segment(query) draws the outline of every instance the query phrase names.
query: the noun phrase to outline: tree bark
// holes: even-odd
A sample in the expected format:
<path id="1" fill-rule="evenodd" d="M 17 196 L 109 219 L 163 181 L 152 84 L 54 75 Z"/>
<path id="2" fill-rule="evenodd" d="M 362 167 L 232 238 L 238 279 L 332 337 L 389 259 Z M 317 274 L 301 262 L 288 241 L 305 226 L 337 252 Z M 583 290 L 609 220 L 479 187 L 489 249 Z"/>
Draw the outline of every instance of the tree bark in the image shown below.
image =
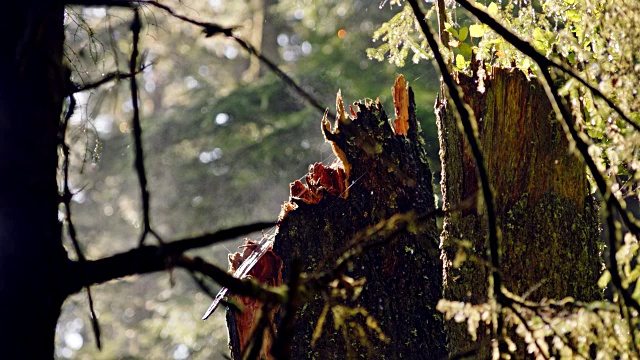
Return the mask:
<path id="1" fill-rule="evenodd" d="M 393 92 L 397 118 L 391 126 L 379 102 L 356 103 L 346 111 L 338 94 L 338 115 L 333 130 L 327 119 L 323 120 L 323 131 L 338 158 L 330 167 L 318 163 L 310 167 L 305 183 L 298 181 L 292 183 L 290 201 L 285 203 L 273 250 L 283 261 L 282 280 L 287 284 L 296 273 L 291 266 L 297 262 L 305 272 L 330 271 L 356 234 L 396 214 L 415 213 L 419 215 L 432 214 L 435 208 L 430 172 L 416 115 L 413 94 L 401 78 L 397 82 Z M 286 319 L 281 321 L 278 336 L 292 336 L 287 347 L 288 356 L 294 359 L 386 358 L 437 359 L 446 354 L 442 320 L 435 308 L 441 296 L 441 264 L 438 256 L 435 217 L 427 216 L 427 220 L 417 223 L 409 222 L 407 231 L 398 231 L 389 237 L 383 236 L 377 245 L 371 246 L 355 259 L 347 274 L 353 280 L 335 281 L 329 291 L 319 294 L 298 307 L 296 325 L 287 329 Z M 328 300 L 331 305 L 325 310 L 326 321 L 313 347 L 314 332 Z M 351 297 L 351 291 L 358 292 L 358 279 L 366 279 L 359 296 Z M 372 245 L 365 235 L 360 246 Z M 371 319 L 375 320 L 384 337 L 375 329 Z"/>
<path id="2" fill-rule="evenodd" d="M 597 283 L 601 263 L 597 247 L 598 231 L 597 209 L 589 194 L 588 183 L 584 167 L 576 157 L 569 152 L 569 143 L 553 112 L 542 87 L 537 81 L 528 79 L 521 71 L 495 68 L 484 82 L 484 92 L 479 90 L 477 78 L 458 74 L 458 82 L 477 119 L 480 142 L 485 155 L 491 183 L 496 195 L 497 213 L 502 234 L 501 263 L 505 286 L 509 291 L 535 301 L 545 298 L 562 298 L 570 296 L 585 302 L 601 298 Z M 446 299 L 478 304 L 487 301 L 488 269 L 481 261 L 466 261 L 458 268 L 452 266 L 462 240 L 470 242 L 470 259 L 487 259 L 486 229 L 483 206 L 479 203 L 478 182 L 474 162 L 456 122 L 453 112 L 444 99 L 435 104 L 441 149 L 443 210 L 452 210 L 465 201 L 473 200 L 473 205 L 459 212 L 447 213 L 444 220 L 441 244 L 444 267 L 444 295 Z M 447 322 L 448 341 L 452 354 L 473 346 L 465 325 Z M 479 358 L 487 358 L 491 349 L 484 327 L 478 339 Z"/>
<path id="3" fill-rule="evenodd" d="M 67 259 L 61 240 L 61 225 L 58 220 L 58 191 L 56 181 L 58 128 L 65 89 L 66 73 L 62 64 L 63 33 L 63 6 L 58 1 L 26 1 L 6 3 L 0 16 L 0 26 L 3 36 L 3 45 L 0 49 L 0 217 L 0 332 L 0 346 L 3 358 L 15 359 L 19 358 L 44 359 L 53 357 L 55 328 L 60 309 L 65 296 L 58 285 L 64 279 Z"/>

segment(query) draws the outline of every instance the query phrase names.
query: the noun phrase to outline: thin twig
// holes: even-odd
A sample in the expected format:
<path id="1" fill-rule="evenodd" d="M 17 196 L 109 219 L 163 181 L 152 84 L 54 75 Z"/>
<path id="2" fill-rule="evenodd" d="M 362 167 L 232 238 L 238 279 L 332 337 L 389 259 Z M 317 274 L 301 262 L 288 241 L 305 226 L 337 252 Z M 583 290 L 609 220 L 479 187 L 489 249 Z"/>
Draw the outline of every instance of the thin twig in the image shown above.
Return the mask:
<path id="1" fill-rule="evenodd" d="M 142 131 L 140 121 L 138 98 L 138 88 L 135 76 L 130 76 L 131 99 L 133 108 L 133 134 L 135 146 L 135 167 L 139 182 L 143 212 L 143 227 L 138 246 L 142 246 L 147 235 L 151 231 L 149 209 L 150 198 L 147 186 L 147 180 L 144 162 L 144 156 L 142 144 Z M 133 9 L 134 13 L 134 17 L 131 26 L 133 37 L 132 51 L 129 64 L 129 70 L 130 74 L 136 74 L 137 60 L 139 53 L 138 47 L 139 45 L 139 37 L 141 26 L 139 11 L 137 7 Z"/>
<path id="2" fill-rule="evenodd" d="M 449 37 L 445 27 L 445 23 L 447 22 L 446 12 L 446 8 L 444 0 L 436 0 L 436 10 L 438 20 L 438 24 L 439 28 L 438 31 L 440 43 L 448 49 L 449 49 Z"/>
<path id="3" fill-rule="evenodd" d="M 443 81 L 447 86 L 449 94 L 455 106 L 457 118 L 462 124 L 463 130 L 475 161 L 486 209 L 490 256 L 493 269 L 492 273 L 493 283 L 493 294 L 500 306 L 502 295 L 502 279 L 500 261 L 500 239 L 497 227 L 497 219 L 494 195 L 490 182 L 483 152 L 480 147 L 478 136 L 476 119 L 471 108 L 463 102 L 461 91 L 448 71 L 447 66 L 439 50 L 438 45 L 425 19 L 425 15 L 416 0 L 407 0 L 412 8 L 424 35 L 433 53 L 442 76 Z M 496 332 L 500 337 L 503 332 L 503 317 L 498 315 Z"/>
<path id="4" fill-rule="evenodd" d="M 600 173 L 595 162 L 589 153 L 589 140 L 584 136 L 581 137 L 575 127 L 572 116 L 564 105 L 556 87 L 549 71 L 549 66 L 545 64 L 538 64 L 543 77 L 541 81 L 558 118 L 562 121 L 563 127 L 576 144 L 575 146 L 584 162 L 591 173 L 599 191 L 605 200 L 608 213 L 607 219 L 610 234 L 609 249 L 610 254 L 607 266 L 611 275 L 612 282 L 627 303 L 635 309 L 640 312 L 640 305 L 622 285 L 622 280 L 618 269 L 616 255 L 619 247 L 620 237 L 619 231 L 615 227 L 616 222 L 613 217 L 616 211 L 620 214 L 620 216 L 631 231 L 637 235 L 639 229 L 634 220 L 632 221 L 622 204 L 625 200 L 619 200 L 611 193 L 610 188 L 605 179 Z"/>
<path id="5" fill-rule="evenodd" d="M 538 351 L 542 356 L 545 359 L 550 359 L 549 355 L 544 352 L 538 343 L 538 339 L 535 338 L 534 333 L 534 332 L 529 325 L 523 315 L 518 312 L 514 307 L 509 306 L 509 308 L 513 313 L 520 321 L 523 325 L 533 340 L 533 342 Z M 521 336 L 523 339 L 524 341 L 524 336 Z M 527 351 L 527 348 L 523 350 Z"/>
<path id="6" fill-rule="evenodd" d="M 255 47 L 245 40 L 233 35 L 229 36 L 234 39 L 237 43 L 245 49 L 251 54 L 257 57 L 262 62 L 283 81 L 297 92 L 301 96 L 315 108 L 324 114 L 326 113 L 330 118 L 336 118 L 336 114 L 329 111 L 327 107 L 323 105 L 285 73 L 274 63 L 259 52 Z"/>
<path id="7" fill-rule="evenodd" d="M 71 211 L 71 202 L 73 195 L 70 189 L 69 182 L 70 149 L 66 142 L 66 134 L 70 120 L 75 110 L 77 103 L 73 94 L 69 94 L 69 107 L 65 116 L 64 121 L 60 130 L 59 139 L 64 158 L 63 165 L 63 195 L 62 197 L 66 212 L 67 229 L 79 261 L 84 263 L 86 260 L 77 238 L 77 234 L 72 220 Z M 97 348 L 101 350 L 101 333 L 100 326 L 93 304 L 93 300 L 90 287 L 87 284 L 86 289 L 89 305 L 91 321 L 92 327 Z M 73 87 L 69 81 L 69 88 Z"/>
<path id="8" fill-rule="evenodd" d="M 175 266 L 181 267 L 191 271 L 196 271 L 211 278 L 222 286 L 229 288 L 235 295 L 242 296 L 248 296 L 266 303 L 277 304 L 281 304 L 286 301 L 286 297 L 283 292 L 264 284 L 259 283 L 254 280 L 238 279 L 232 276 L 225 271 L 214 265 L 209 263 L 198 257 L 192 258 L 183 255 L 175 258 Z"/>
<path id="9" fill-rule="evenodd" d="M 201 290 L 208 296 L 212 299 L 214 299 L 216 295 L 215 294 L 207 285 L 203 279 L 198 276 L 195 272 L 189 269 L 188 270 L 188 271 L 191 277 Z"/>
<path id="10" fill-rule="evenodd" d="M 143 72 L 147 68 L 153 64 L 146 64 L 141 66 L 139 70 L 134 73 L 122 73 L 117 71 L 107 74 L 99 80 L 93 83 L 86 84 L 81 86 L 77 84 L 72 91 L 75 93 L 84 91 L 94 89 L 111 81 L 116 80 L 124 79 L 128 79 Z"/>
<path id="11" fill-rule="evenodd" d="M 85 287 L 87 295 L 90 311 L 91 323 L 94 336 L 98 350 L 101 350 L 101 327 L 94 308 L 94 305 L 90 285 Z"/>
<path id="12" fill-rule="evenodd" d="M 460 360 L 462 359 L 475 357 L 481 347 L 477 343 L 469 348 L 451 355 L 446 359 L 451 360 Z"/>
<path id="13" fill-rule="evenodd" d="M 233 34 L 236 27 L 223 27 L 217 24 L 198 21 L 177 13 L 170 7 L 155 1 L 139 1 L 140 4 L 147 4 L 163 10 L 167 12 L 172 16 L 202 28 L 206 37 L 209 37 L 220 34 L 231 38 L 252 55 L 257 58 L 282 80 L 286 84 L 291 87 L 312 106 L 324 114 L 327 107 L 323 105 L 316 99 L 299 85 L 289 76 L 285 73 L 273 62 L 267 58 L 256 48 L 247 41 Z M 329 112 L 328 115 L 335 119 L 335 114 Z"/>

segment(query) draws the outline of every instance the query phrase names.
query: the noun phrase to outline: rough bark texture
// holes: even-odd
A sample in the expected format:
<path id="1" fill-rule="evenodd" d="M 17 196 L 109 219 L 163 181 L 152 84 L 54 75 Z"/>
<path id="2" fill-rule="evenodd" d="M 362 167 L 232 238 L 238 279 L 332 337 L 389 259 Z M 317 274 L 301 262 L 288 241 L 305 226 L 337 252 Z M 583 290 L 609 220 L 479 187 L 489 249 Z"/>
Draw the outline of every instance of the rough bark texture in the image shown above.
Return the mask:
<path id="1" fill-rule="evenodd" d="M 44 359 L 53 357 L 55 327 L 64 296 L 58 285 L 65 277 L 64 273 L 66 257 L 61 242 L 61 226 L 57 219 L 59 201 L 56 180 L 58 127 L 64 94 L 65 72 L 62 65 L 63 33 L 63 5 L 54 1 L 23 1 L 4 4 L 0 17 L 0 26 L 3 42 L 0 48 L 0 295 L 0 347 L 4 359 Z"/>
<path id="2" fill-rule="evenodd" d="M 395 214 L 413 211 L 420 215 L 432 212 L 435 207 L 430 173 L 415 113 L 413 94 L 410 89 L 405 89 L 401 99 L 396 98 L 396 113 L 400 119 L 392 129 L 385 113 L 378 102 L 353 104 L 348 117 L 338 96 L 338 118 L 333 129 L 326 120 L 322 122 L 325 135 L 339 159 L 330 167 L 318 164 L 311 167 L 305 183 L 292 183 L 292 198 L 286 203 L 274 246 L 274 252 L 283 258 L 283 279 L 286 284 L 292 273 L 291 263 L 295 260 L 301 261 L 303 271 L 312 272 L 323 262 L 329 267 L 333 266 L 341 251 L 358 232 Z M 334 305 L 347 305 L 352 308 L 363 307 L 375 319 L 389 342 L 381 341 L 376 333 L 365 324 L 365 315 L 355 315 L 347 320 L 344 327 L 337 329 L 335 318 L 345 308 L 335 307 L 328 311 L 322 333 L 315 346 L 311 346 L 314 329 L 318 322 L 326 300 L 319 295 L 299 308 L 291 346 L 291 359 L 338 359 L 347 357 L 425 359 L 439 359 L 446 353 L 442 319 L 434 308 L 441 296 L 441 264 L 438 258 L 435 218 L 430 218 L 425 225 L 400 234 L 382 245 L 368 250 L 356 259 L 348 274 L 355 279 L 367 278 L 362 292 L 356 300 L 337 301 Z M 356 324 L 363 324 L 370 343 L 368 349 L 357 340 Z"/>
<path id="3" fill-rule="evenodd" d="M 527 79 L 521 71 L 496 68 L 484 83 L 486 90 L 481 94 L 477 88 L 477 79 L 459 75 L 459 83 L 462 87 L 466 102 L 470 104 L 476 116 L 481 144 L 486 158 L 491 184 L 496 194 L 497 213 L 502 234 L 502 270 L 506 288 L 516 294 L 523 295 L 529 292 L 528 299 L 561 298 L 569 296 L 588 301 L 600 298 L 599 290 L 596 285 L 600 269 L 600 262 L 597 245 L 598 233 L 597 212 L 589 194 L 585 169 L 578 159 L 570 153 L 567 139 L 558 123 L 542 88 L 536 81 Z M 458 240 L 470 241 L 473 254 L 481 259 L 487 259 L 486 228 L 482 204 L 475 204 L 460 212 L 445 216 L 441 241 L 445 280 L 444 291 L 446 299 L 464 301 L 477 304 L 487 300 L 487 268 L 474 261 L 467 261 L 459 268 L 454 268 L 452 263 L 458 249 Z M 454 208 L 464 200 L 472 199 L 478 194 L 478 183 L 474 162 L 456 123 L 453 113 L 444 100 L 435 104 L 441 149 L 443 206 L 444 211 Z M 452 353 L 468 349 L 472 344 L 465 327 L 451 322 L 447 324 L 449 346 Z M 480 338 L 481 359 L 485 357 L 490 349 L 486 336 Z"/>

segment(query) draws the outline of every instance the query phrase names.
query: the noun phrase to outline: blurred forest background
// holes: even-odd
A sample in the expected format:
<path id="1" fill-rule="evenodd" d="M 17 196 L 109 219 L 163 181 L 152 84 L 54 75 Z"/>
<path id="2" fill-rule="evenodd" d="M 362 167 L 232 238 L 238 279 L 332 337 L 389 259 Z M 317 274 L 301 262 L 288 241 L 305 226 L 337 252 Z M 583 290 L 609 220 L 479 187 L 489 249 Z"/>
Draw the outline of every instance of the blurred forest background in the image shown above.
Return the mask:
<path id="1" fill-rule="evenodd" d="M 320 130 L 321 114 L 231 39 L 220 36 L 205 38 L 197 28 L 156 9 L 143 6 L 141 41 L 145 71 L 138 77 L 146 164 L 151 198 L 151 222 L 164 238 L 179 238 L 258 220 L 275 221 L 289 193 L 289 183 L 305 175 L 308 165 L 320 161 L 331 164 L 333 155 Z M 399 68 L 367 58 L 366 49 L 378 45 L 372 42 L 373 32 L 403 8 L 377 2 L 355 1 L 282 0 L 206 1 L 162 1 L 184 16 L 225 26 L 238 26 L 234 33 L 254 45 L 333 112 L 336 92 L 341 89 L 346 102 L 378 97 L 388 113 L 393 113 L 390 88 Z M 103 349 L 98 351 L 93 340 L 86 295 L 80 292 L 67 300 L 57 328 L 56 357 L 80 359 L 222 359 L 228 352 L 223 309 L 206 321 L 199 320 L 211 301 L 186 273 L 174 270 L 93 287 L 94 302 L 102 328 Z M 114 82 L 76 95 L 80 106 L 71 121 L 73 208 L 76 228 L 88 259 L 102 258 L 137 246 L 141 216 L 138 183 L 133 167 L 133 148 L 130 125 L 132 108 L 128 81 Z M 125 9 L 69 8 L 66 14 L 66 58 L 73 70 L 73 82 L 90 84 L 115 71 L 127 72 L 131 43 L 131 11 Z M 432 108 L 439 83 L 433 66 L 424 62 L 419 65 L 407 64 L 401 70 L 413 88 L 437 187 L 439 174 L 438 143 Z M 196 253 L 215 264 L 226 268 L 227 254 L 240 244 L 240 239 Z"/>

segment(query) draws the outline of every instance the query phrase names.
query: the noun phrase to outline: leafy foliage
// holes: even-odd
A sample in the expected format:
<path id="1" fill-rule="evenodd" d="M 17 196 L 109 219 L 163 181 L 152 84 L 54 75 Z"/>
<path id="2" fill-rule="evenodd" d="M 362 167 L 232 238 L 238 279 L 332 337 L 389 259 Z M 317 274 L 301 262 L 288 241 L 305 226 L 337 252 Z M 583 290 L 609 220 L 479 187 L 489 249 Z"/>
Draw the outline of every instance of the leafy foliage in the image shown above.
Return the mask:
<path id="1" fill-rule="evenodd" d="M 636 1 L 547 0 L 543 1 L 528 1 L 476 2 L 475 6 L 482 9 L 507 28 L 532 44 L 537 51 L 556 62 L 567 66 L 610 99 L 635 123 L 626 122 L 602 100 L 573 78 L 557 73 L 555 81 L 580 130 L 587 134 L 594 145 L 589 148 L 589 155 L 597 162 L 600 173 L 606 174 L 614 197 L 628 200 L 630 211 L 638 217 L 638 140 L 637 125 L 640 121 L 640 103 L 637 96 L 638 88 L 640 32 L 635 24 L 640 20 L 640 4 Z M 558 357 L 563 358 L 637 358 L 639 344 L 635 336 L 639 317 L 636 310 L 628 308 L 624 301 L 614 294 L 609 298 L 622 306 L 613 306 L 609 303 L 575 304 L 571 298 L 555 303 L 526 304 L 513 300 L 506 301 L 505 310 L 506 318 L 517 335 L 525 341 L 528 352 L 540 358 Z M 480 63 L 479 68 L 473 75 L 478 77 L 478 91 L 484 91 L 483 79 L 491 73 L 493 67 L 516 68 L 533 77 L 538 76 L 539 71 L 530 58 L 518 51 L 499 34 L 459 12 L 455 2 L 448 2 L 446 29 L 452 39 L 438 49 L 450 63 L 453 69 L 471 74 L 472 62 Z M 402 1 L 394 1 L 393 6 L 400 6 L 399 13 L 382 26 L 376 34 L 385 43 L 368 51 L 369 56 L 378 60 L 387 59 L 400 67 L 411 51 L 413 62 L 430 58 L 427 48 L 414 49 L 407 44 L 418 44 L 422 38 L 415 21 Z M 637 263 L 638 252 L 637 239 L 633 234 L 627 232 L 615 255 L 625 291 L 630 291 L 634 300 L 640 299 L 637 283 L 640 270 Z M 492 320 L 483 306 L 443 301 L 438 308 L 450 319 L 468 324 L 469 332 L 473 335 L 482 321 L 490 326 Z M 611 272 L 606 270 L 598 284 L 610 294 Z M 615 221 L 615 228 L 608 228 L 607 232 L 628 231 Z M 434 9 L 427 13 L 427 19 L 434 23 Z M 605 247 L 605 255 L 611 248 Z"/>

